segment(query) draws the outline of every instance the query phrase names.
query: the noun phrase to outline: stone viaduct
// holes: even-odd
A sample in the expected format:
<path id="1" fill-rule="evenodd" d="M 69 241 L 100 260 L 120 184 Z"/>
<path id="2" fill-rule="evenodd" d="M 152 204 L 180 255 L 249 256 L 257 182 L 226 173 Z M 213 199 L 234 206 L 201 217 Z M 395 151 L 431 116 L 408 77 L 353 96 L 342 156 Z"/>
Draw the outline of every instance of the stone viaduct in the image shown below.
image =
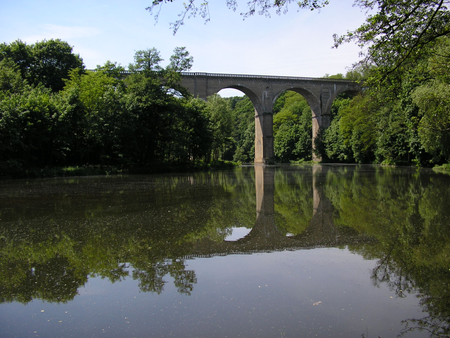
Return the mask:
<path id="1" fill-rule="evenodd" d="M 209 96 L 218 92 L 223 89 L 228 88 L 240 90 L 249 97 L 255 109 L 255 164 L 266 164 L 274 162 L 273 123 L 273 107 L 278 96 L 287 90 L 295 91 L 303 96 L 307 101 L 312 110 L 313 142 L 320 128 L 327 128 L 330 124 L 330 114 L 333 101 L 338 95 L 346 92 L 351 93 L 359 92 L 361 88 L 356 82 L 345 80 L 296 77 L 267 76 L 186 72 L 182 72 L 182 85 L 188 89 L 193 95 L 205 100 Z"/>

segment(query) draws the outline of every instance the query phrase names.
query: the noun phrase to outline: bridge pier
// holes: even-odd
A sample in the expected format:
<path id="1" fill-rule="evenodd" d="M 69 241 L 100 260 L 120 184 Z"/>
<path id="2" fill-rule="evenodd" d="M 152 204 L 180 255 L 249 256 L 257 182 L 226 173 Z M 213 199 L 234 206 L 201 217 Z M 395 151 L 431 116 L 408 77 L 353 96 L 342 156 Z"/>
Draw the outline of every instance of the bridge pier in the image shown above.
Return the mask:
<path id="1" fill-rule="evenodd" d="M 274 164 L 274 150 L 273 127 L 273 112 L 268 112 L 260 114 L 256 112 L 255 119 L 255 153 L 254 164 Z"/>
<path id="2" fill-rule="evenodd" d="M 321 158 L 315 154 L 314 149 L 315 151 L 316 147 L 315 141 L 317 136 L 318 136 L 321 129 L 325 129 L 329 127 L 331 123 L 330 111 L 322 111 L 320 115 L 318 113 L 316 116 L 315 111 L 312 110 L 312 160 L 315 162 L 320 162 Z"/>

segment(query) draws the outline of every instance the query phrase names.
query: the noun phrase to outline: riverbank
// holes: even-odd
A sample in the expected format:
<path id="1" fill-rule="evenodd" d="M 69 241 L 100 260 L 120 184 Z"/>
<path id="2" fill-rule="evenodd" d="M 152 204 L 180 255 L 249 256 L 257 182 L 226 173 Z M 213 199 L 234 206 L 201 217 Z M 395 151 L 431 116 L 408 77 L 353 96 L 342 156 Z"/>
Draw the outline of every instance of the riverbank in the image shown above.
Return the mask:
<path id="1" fill-rule="evenodd" d="M 433 167 L 433 169 L 434 171 L 441 172 L 445 173 L 450 174 L 450 162 L 449 164 L 445 164 L 438 166 Z"/>
<path id="2" fill-rule="evenodd" d="M 146 167 L 128 166 L 109 166 L 105 165 L 89 166 L 52 167 L 36 168 L 31 168 L 25 169 L 18 167 L 10 167 L 0 166 L 0 180 L 9 179 L 38 178 L 89 176 L 101 175 L 103 176 L 112 175 L 141 175 L 161 173 L 184 172 L 191 172 L 228 169 L 234 168 L 243 164 L 239 162 L 225 161 L 219 161 L 208 163 L 202 161 L 184 164 L 159 164 Z M 450 164 L 444 164 L 439 166 L 435 166 L 433 170 L 438 172 L 445 173 L 450 175 Z M 312 164 L 318 162 L 308 161 L 291 161 L 292 164 Z"/>
<path id="3" fill-rule="evenodd" d="M 146 167 L 128 166 L 104 166 L 100 165 L 94 166 L 49 167 L 39 168 L 27 168 L 29 169 L 6 167 L 0 167 L 0 179 L 40 178 L 64 177 L 81 176 L 110 175 L 122 175 L 151 174 L 160 173 L 183 172 L 189 172 L 204 171 L 233 168 L 239 166 L 241 163 L 228 161 L 215 161 L 210 163 L 202 162 L 196 162 L 184 164 L 159 164 Z"/>

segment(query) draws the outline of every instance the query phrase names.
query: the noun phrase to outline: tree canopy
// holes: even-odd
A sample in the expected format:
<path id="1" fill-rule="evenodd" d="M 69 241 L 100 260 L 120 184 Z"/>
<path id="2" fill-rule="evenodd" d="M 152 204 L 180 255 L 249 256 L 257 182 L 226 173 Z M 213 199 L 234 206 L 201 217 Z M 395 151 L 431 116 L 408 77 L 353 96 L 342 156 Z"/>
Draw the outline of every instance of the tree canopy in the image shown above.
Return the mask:
<path id="1" fill-rule="evenodd" d="M 450 1 L 438 0 L 356 0 L 355 4 L 367 10 L 376 12 L 367 16 L 366 22 L 354 31 L 349 31 L 343 36 L 334 35 L 335 48 L 345 42 L 356 42 L 361 48 L 367 48 L 363 62 L 377 67 L 379 76 L 375 80 L 383 80 L 406 63 L 414 63 L 426 51 L 428 46 L 442 36 L 450 35 L 450 13 L 447 6 Z"/>
<path id="2" fill-rule="evenodd" d="M 62 90 L 64 86 L 63 79 L 68 77 L 70 70 L 75 68 L 84 69 L 83 61 L 79 55 L 73 53 L 72 48 L 68 43 L 59 39 L 53 39 L 49 40 L 44 40 L 31 45 L 28 45 L 20 40 L 17 40 L 10 44 L 0 44 L 0 61 L 5 60 L 11 60 L 18 68 L 23 76 L 29 83 L 34 85 L 41 84 L 55 92 Z"/>

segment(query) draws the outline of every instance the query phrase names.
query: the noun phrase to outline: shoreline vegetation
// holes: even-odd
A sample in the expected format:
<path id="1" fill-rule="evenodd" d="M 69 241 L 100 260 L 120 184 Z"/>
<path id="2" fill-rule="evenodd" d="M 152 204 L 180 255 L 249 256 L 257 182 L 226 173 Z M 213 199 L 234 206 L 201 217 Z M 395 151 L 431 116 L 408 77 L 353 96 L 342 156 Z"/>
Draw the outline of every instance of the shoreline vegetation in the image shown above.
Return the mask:
<path id="1" fill-rule="evenodd" d="M 206 101 L 194 97 L 182 86 L 181 72 L 191 69 L 193 59 L 184 47 L 176 47 L 168 65 L 164 69 L 160 64 L 163 59 L 155 48 L 137 51 L 134 56 L 134 62 L 125 67 L 109 61 L 93 70 L 86 70 L 81 58 L 67 42 L 55 39 L 28 45 L 21 41 L 0 44 L 0 178 L 19 178 L 183 172 L 220 169 L 253 162 L 255 151 L 255 107 L 247 95 L 223 98 L 218 94 L 210 95 Z M 323 78 L 351 80 L 364 83 L 366 89 L 361 93 L 344 93 L 332 99 L 329 127 L 321 127 L 313 143 L 311 106 L 298 88 L 279 93 L 273 107 L 273 146 L 275 163 L 312 163 L 313 153 L 325 163 L 356 164 L 377 164 L 383 166 L 407 166 L 433 168 L 440 172 L 450 172 L 450 78 L 447 73 L 450 53 L 450 36 L 443 36 L 438 38 L 411 61 L 396 69 L 387 82 L 374 81 L 384 70 L 371 65 L 356 64 L 347 74 L 327 75 Z"/>
<path id="2" fill-rule="evenodd" d="M 192 172 L 229 169 L 241 166 L 240 162 L 225 161 L 220 160 L 209 163 L 199 161 L 182 164 L 157 164 L 145 167 L 104 165 L 91 165 L 79 166 L 57 167 L 31 168 L 24 169 L 4 170 L 5 168 L 0 167 L 0 180 L 17 179 L 32 179 L 45 178 L 68 177 L 93 176 L 124 175 L 138 175 L 155 174 Z"/>
<path id="3" fill-rule="evenodd" d="M 434 167 L 433 168 L 434 171 L 444 173 L 450 174 L 450 164 L 445 164 L 441 165 L 437 165 Z"/>
<path id="4" fill-rule="evenodd" d="M 99 176 L 122 175 L 140 175 L 157 174 L 180 173 L 232 169 L 244 165 L 255 165 L 252 163 L 246 163 L 218 160 L 218 161 L 207 163 L 200 161 L 184 164 L 157 164 L 145 167 L 131 167 L 107 165 L 95 165 L 59 167 L 32 168 L 9 171 L 4 171 L 4 168 L 0 168 L 0 180 L 19 179 L 36 179 L 66 177 Z M 435 165 L 431 170 L 450 175 L 450 164 Z M 329 164 L 334 162 L 323 162 L 303 161 L 291 161 L 290 164 Z M 333 163 L 344 165 L 358 165 L 358 163 Z M 280 164 L 288 164 L 286 163 L 275 163 L 275 165 Z M 383 167 L 387 165 L 377 164 Z M 388 165 L 394 167 L 398 167 L 395 165 Z"/>

